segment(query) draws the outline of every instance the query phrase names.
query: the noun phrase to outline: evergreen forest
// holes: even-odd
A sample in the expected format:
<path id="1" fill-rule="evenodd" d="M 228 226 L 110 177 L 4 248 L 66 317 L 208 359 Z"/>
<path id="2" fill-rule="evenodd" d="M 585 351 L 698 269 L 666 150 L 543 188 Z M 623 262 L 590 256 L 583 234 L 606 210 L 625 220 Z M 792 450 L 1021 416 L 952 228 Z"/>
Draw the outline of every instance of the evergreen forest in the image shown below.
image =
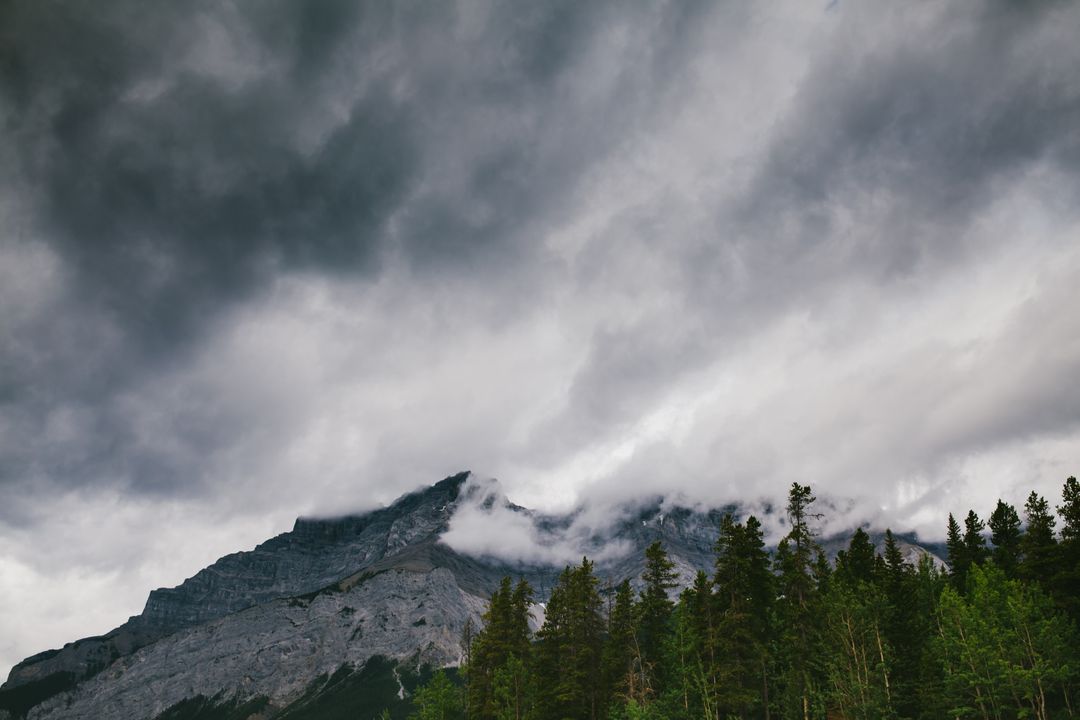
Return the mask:
<path id="1" fill-rule="evenodd" d="M 466 630 L 462 668 L 454 677 L 440 671 L 414 694 L 415 716 L 422 720 L 725 720 L 730 718 L 801 719 L 976 718 L 984 720 L 1072 718 L 1080 711 L 1080 484 L 1069 477 L 1055 515 L 1045 498 L 1031 492 L 1022 510 L 999 500 L 985 521 L 972 510 L 961 520 L 947 517 L 947 569 L 925 554 L 916 564 L 908 563 L 897 539 L 887 530 L 881 554 L 862 528 L 831 563 L 817 542 L 818 515 L 811 487 L 793 484 L 788 496 L 786 535 L 770 552 L 758 518 L 725 516 L 719 526 L 712 573 L 703 572 L 674 600 L 675 568 L 659 542 L 646 549 L 647 569 L 637 590 L 628 581 L 607 588 L 587 558 L 563 571 L 549 598 L 541 627 L 533 634 L 529 622 L 534 589 L 506 577 L 491 599 L 482 628 Z"/>

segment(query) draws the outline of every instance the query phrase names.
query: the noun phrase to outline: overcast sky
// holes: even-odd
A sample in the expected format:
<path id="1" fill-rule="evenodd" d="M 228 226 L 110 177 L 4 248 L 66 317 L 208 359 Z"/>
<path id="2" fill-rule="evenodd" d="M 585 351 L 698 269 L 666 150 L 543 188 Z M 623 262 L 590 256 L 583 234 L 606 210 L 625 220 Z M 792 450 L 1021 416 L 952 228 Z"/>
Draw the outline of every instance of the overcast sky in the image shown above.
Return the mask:
<path id="1" fill-rule="evenodd" d="M 150 588 L 174 585 L 220 556 L 290 528 L 294 516 L 364 510 L 465 468 L 497 478 L 514 502 L 554 510 L 662 491 L 701 503 L 779 499 L 793 480 L 810 484 L 850 519 L 940 536 L 948 511 L 988 513 L 998 496 L 1017 503 L 1033 488 L 1057 502 L 1063 479 L 1080 471 L 1080 14 L 1076 3 L 678 2 L 389 3 L 258 1 L 167 3 L 13 1 L 0 7 L 0 675 L 23 656 L 114 627 L 140 610 Z"/>

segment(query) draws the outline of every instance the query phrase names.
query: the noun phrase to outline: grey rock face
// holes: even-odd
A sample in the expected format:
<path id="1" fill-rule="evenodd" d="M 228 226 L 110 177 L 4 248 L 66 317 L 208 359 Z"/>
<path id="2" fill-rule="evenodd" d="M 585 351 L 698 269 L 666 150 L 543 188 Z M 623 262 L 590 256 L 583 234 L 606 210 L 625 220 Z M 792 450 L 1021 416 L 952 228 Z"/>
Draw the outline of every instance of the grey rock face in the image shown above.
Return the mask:
<path id="1" fill-rule="evenodd" d="M 361 571 L 424 539 L 434 540 L 445 530 L 455 498 L 468 473 L 460 473 L 423 491 L 405 496 L 391 506 L 364 515 L 330 519 L 298 519 L 292 531 L 266 541 L 250 552 L 239 552 L 224 557 L 175 588 L 152 590 L 142 613 L 104 636 L 84 639 L 58 650 L 38 654 L 15 666 L 3 688 L 8 689 L 61 672 L 71 672 L 78 678 L 88 677 L 108 666 L 112 661 L 180 629 L 195 626 L 279 598 L 290 597 L 316 591 L 348 575 Z"/>
<path id="2" fill-rule="evenodd" d="M 279 706 L 301 693 L 320 674 L 333 672 L 344 663 L 361 664 L 376 653 L 399 660 L 419 655 L 418 661 L 440 666 L 459 662 L 461 633 L 468 618 L 477 626 L 486 601 L 461 590 L 451 572 L 441 567 L 423 573 L 399 568 L 348 581 L 312 597 L 275 600 L 196 627 L 179 631 L 118 661 L 70 693 L 57 696 L 32 709 L 29 719 L 96 720 L 100 718 L 152 718 L 180 700 L 198 695 L 266 696 Z"/>

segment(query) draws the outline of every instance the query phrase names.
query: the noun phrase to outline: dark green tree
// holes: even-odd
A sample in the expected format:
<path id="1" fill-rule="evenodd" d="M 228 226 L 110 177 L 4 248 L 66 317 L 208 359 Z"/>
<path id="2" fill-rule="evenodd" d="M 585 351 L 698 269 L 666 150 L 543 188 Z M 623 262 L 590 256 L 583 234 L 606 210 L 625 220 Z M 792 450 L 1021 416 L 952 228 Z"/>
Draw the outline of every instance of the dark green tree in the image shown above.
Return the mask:
<path id="1" fill-rule="evenodd" d="M 452 683 L 443 670 L 438 670 L 426 684 L 417 689 L 412 699 L 415 712 L 409 717 L 413 720 L 457 720 L 464 717 L 463 708 L 461 702 L 461 695 L 457 687 Z"/>
<path id="2" fill-rule="evenodd" d="M 995 508 L 989 519 L 989 527 L 991 531 L 991 541 L 994 547 L 991 556 L 994 562 L 1009 578 L 1016 577 L 1018 571 L 1020 550 L 1021 530 L 1021 522 L 1015 508 L 999 499 Z"/>
<path id="3" fill-rule="evenodd" d="M 608 702 L 623 702 L 632 697 L 642 702 L 648 700 L 633 691 L 638 688 L 641 681 L 641 667 L 636 634 L 636 611 L 633 592 L 629 580 L 625 580 L 616 587 L 607 625 L 607 636 L 604 644 L 603 657 L 604 692 Z"/>
<path id="4" fill-rule="evenodd" d="M 642 578 L 644 585 L 638 605 L 639 643 L 644 669 L 656 691 L 661 691 L 664 678 L 664 669 L 663 665 L 665 641 L 674 604 L 669 597 L 669 591 L 676 586 L 674 566 L 660 542 L 656 541 L 645 550 L 645 568 Z"/>
<path id="5" fill-rule="evenodd" d="M 604 633 L 603 605 L 592 563 L 585 557 L 580 566 L 565 568 L 551 594 L 544 623 L 537 635 L 535 674 L 537 686 L 535 714 L 536 720 L 597 720 L 605 715 L 607 709 L 603 693 L 602 660 Z"/>
<path id="6" fill-rule="evenodd" d="M 1075 649 L 1077 641 L 1074 628 L 1038 588 L 1007 579 L 999 569 L 992 566 L 972 568 L 968 596 L 964 598 L 950 588 L 942 594 L 937 622 L 938 636 L 934 645 L 941 665 L 950 716 L 996 718 L 1030 717 L 1039 720 L 1073 715 L 1069 693 L 1080 682 Z"/>
<path id="7" fill-rule="evenodd" d="M 1064 483 L 1062 495 L 1062 505 L 1056 506 L 1063 525 L 1061 532 L 1062 542 L 1080 540 L 1080 484 L 1075 477 L 1070 476 Z"/>
<path id="8" fill-rule="evenodd" d="M 1029 496 L 1025 504 L 1026 527 L 1020 541 L 1019 575 L 1027 581 L 1040 583 L 1046 588 L 1050 587 L 1057 557 L 1057 542 L 1055 536 L 1056 517 L 1050 512 L 1048 501 L 1033 491 Z"/>
<path id="9" fill-rule="evenodd" d="M 966 582 L 966 576 L 971 564 L 959 525 L 951 512 L 948 517 L 946 542 L 947 554 L 947 560 L 950 572 L 950 578 L 954 586 L 959 592 L 963 592 Z"/>
<path id="10" fill-rule="evenodd" d="M 722 519 L 717 548 L 715 583 L 717 619 L 714 656 L 716 665 L 714 691 L 711 707 L 719 717 L 759 715 L 768 713 L 768 664 L 769 620 L 774 592 L 768 554 L 765 550 L 760 523 L 751 515 L 743 525 L 728 515 Z"/>
<path id="11" fill-rule="evenodd" d="M 895 681 L 893 650 L 883 630 L 887 615 L 887 603 L 879 586 L 864 581 L 848 580 L 834 584 L 823 598 L 824 617 L 823 648 L 827 681 L 825 691 L 831 707 L 838 711 L 840 717 L 865 720 L 876 720 L 895 717 L 892 701 L 892 688 Z"/>
<path id="12" fill-rule="evenodd" d="M 928 624 L 920 614 L 919 593 L 915 568 L 905 560 L 899 544 L 891 530 L 887 529 L 885 534 L 884 569 L 880 577 L 880 583 L 884 595 L 885 611 L 882 626 L 883 634 L 892 651 L 890 700 L 892 707 L 900 717 L 915 717 L 918 711 L 918 696 L 920 668 Z"/>
<path id="13" fill-rule="evenodd" d="M 1053 589 L 1057 600 L 1077 624 L 1080 624 L 1080 484 L 1075 477 L 1069 477 L 1065 482 L 1062 492 L 1062 504 L 1057 507 L 1058 514 L 1062 521 L 1061 538 L 1059 549 L 1058 567 L 1053 584 Z"/>
<path id="14" fill-rule="evenodd" d="M 853 587 L 861 583 L 870 583 L 874 581 L 876 572 L 875 548 L 868 534 L 860 527 L 855 532 L 850 542 L 847 550 L 840 551 L 837 556 L 836 567 L 837 578 Z"/>
<path id="15" fill-rule="evenodd" d="M 963 539 L 966 556 L 969 563 L 973 565 L 981 565 L 988 555 L 988 551 L 983 533 L 986 527 L 984 523 L 973 510 L 969 510 L 965 520 L 965 530 Z"/>
<path id="16" fill-rule="evenodd" d="M 779 597 L 776 607 L 779 626 L 775 644 L 778 663 L 778 703 L 782 717 L 801 717 L 805 720 L 823 715 L 824 706 L 821 688 L 823 682 L 821 635 L 822 611 L 815 572 L 820 549 L 814 540 L 815 534 L 810 523 L 820 517 L 811 511 L 811 506 L 816 499 L 808 487 L 794 482 L 789 492 L 787 515 L 790 530 L 778 545 L 774 564 L 777 570 Z"/>
<path id="17" fill-rule="evenodd" d="M 522 579 L 515 587 L 509 577 L 503 577 L 499 587 L 493 594 L 483 618 L 484 626 L 471 643 L 469 663 L 465 670 L 467 681 L 466 700 L 471 720 L 500 720 L 505 713 L 502 702 L 496 695 L 496 679 L 501 673 L 501 682 L 504 688 L 507 682 L 507 666 L 515 668 L 520 675 L 514 683 L 523 693 L 526 685 L 524 674 L 531 655 L 528 619 L 533 590 L 528 583 Z M 525 701 L 523 695 L 514 699 L 522 707 Z"/>

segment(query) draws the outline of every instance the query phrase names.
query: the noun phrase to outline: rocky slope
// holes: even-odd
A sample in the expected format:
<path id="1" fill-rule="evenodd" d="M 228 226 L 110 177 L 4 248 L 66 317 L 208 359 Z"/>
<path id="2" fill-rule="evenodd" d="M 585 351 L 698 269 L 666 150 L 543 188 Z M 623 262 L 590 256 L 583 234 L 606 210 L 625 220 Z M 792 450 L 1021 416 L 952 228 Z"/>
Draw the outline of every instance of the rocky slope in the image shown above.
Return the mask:
<path id="1" fill-rule="evenodd" d="M 309 597 L 274 600 L 201 625 L 176 632 L 121 659 L 71 692 L 50 699 L 31 710 L 29 718 L 63 718 L 72 720 L 153 717 L 185 699 L 199 695 L 211 697 L 228 690 L 242 697 L 267 698 L 271 707 L 281 707 L 303 692 L 317 676 L 335 673 L 344 663 L 359 667 L 375 653 L 396 658 L 415 657 L 418 662 L 439 666 L 458 663 L 461 634 L 467 618 L 478 624 L 486 599 L 462 591 L 449 569 L 418 570 L 397 568 L 353 578 Z"/>
<path id="2" fill-rule="evenodd" d="M 292 717 L 288 709 L 335 678 L 355 678 L 375 655 L 413 667 L 453 665 L 459 660 L 461 632 L 469 620 L 477 627 L 486 599 L 504 575 L 528 578 L 542 603 L 555 582 L 562 563 L 526 563 L 465 555 L 440 541 L 462 506 L 511 513 L 536 527 L 539 542 L 553 542 L 574 523 L 574 516 L 544 517 L 510 504 L 493 484 L 467 482 L 468 473 L 462 473 L 365 515 L 320 520 L 299 519 L 292 530 L 247 551 L 226 556 L 175 588 L 152 591 L 142 614 L 104 636 L 86 639 L 31 657 L 16 666 L 0 691 L 0 713 L 39 719 L 188 717 L 178 709 L 194 703 L 231 703 L 243 709 L 256 702 L 262 717 Z M 643 569 L 643 550 L 651 541 L 662 540 L 686 585 L 698 569 L 710 569 L 721 510 L 663 509 L 659 499 L 623 513 L 611 526 L 575 540 L 574 547 L 593 557 L 612 547 L 623 548 L 597 564 L 598 575 L 613 584 L 627 578 L 636 581 Z M 906 546 L 911 554 L 924 552 L 914 544 Z M 835 537 L 828 545 L 840 546 L 844 539 Z"/>
<path id="3" fill-rule="evenodd" d="M 58 673 L 70 673 L 77 681 L 93 675 L 118 658 L 178 630 L 214 620 L 267 601 L 310 593 L 409 548 L 412 544 L 437 538 L 444 529 L 467 472 L 441 481 L 425 491 L 405 496 L 392 506 L 363 515 L 326 520 L 298 519 L 291 531 L 264 542 L 251 551 L 227 555 L 177 587 L 151 591 L 143 612 L 104 636 L 84 639 L 55 650 L 36 655 L 15 666 L 3 688 L 8 689 L 47 678 Z"/>

